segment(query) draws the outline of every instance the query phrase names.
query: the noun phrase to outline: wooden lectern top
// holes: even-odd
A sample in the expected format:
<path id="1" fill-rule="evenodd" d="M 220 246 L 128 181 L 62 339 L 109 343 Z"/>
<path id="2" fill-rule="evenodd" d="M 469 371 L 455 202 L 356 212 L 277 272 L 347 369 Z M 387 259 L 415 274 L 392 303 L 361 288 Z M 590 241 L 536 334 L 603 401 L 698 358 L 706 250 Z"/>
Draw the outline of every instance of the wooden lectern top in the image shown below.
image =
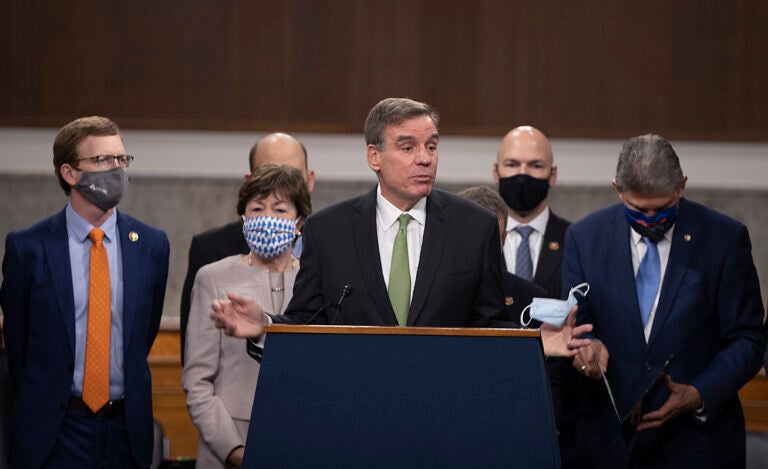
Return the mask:
<path id="1" fill-rule="evenodd" d="M 265 327 L 265 332 L 270 333 L 343 334 L 370 335 L 408 335 L 431 336 L 474 336 L 497 337 L 540 337 L 540 329 L 480 328 L 419 327 L 373 326 L 342 326 L 320 325 L 297 325 L 275 324 Z"/>

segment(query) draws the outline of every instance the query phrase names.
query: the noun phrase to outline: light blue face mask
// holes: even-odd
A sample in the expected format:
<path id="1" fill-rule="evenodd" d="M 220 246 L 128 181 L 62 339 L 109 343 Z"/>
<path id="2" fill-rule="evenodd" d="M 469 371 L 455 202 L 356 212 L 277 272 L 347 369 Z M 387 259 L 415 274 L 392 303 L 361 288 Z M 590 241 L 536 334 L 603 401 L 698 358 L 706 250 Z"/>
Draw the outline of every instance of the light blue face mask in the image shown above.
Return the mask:
<path id="1" fill-rule="evenodd" d="M 533 298 L 532 303 L 521 312 L 520 321 L 523 326 L 527 327 L 533 319 L 556 327 L 561 327 L 565 321 L 573 306 L 577 305 L 577 300 L 574 293 L 579 293 L 582 297 L 586 296 L 589 290 L 589 284 L 585 282 L 574 287 L 570 290 L 567 300 L 563 300 L 548 298 L 541 298 L 537 297 Z M 530 310 L 529 318 L 527 322 L 524 319 L 526 311 Z"/>

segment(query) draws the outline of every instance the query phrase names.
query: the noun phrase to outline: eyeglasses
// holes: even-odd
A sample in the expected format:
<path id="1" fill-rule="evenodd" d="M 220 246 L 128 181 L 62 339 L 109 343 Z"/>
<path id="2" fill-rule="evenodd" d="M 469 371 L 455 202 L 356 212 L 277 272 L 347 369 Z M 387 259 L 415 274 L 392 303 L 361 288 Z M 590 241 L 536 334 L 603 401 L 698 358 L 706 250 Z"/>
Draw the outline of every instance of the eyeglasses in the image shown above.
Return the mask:
<path id="1" fill-rule="evenodd" d="M 82 158 L 77 159 L 76 161 L 89 160 L 97 166 L 102 169 L 107 169 L 114 166 L 114 162 L 117 160 L 122 167 L 126 168 L 130 167 L 131 164 L 134 159 L 134 156 L 128 155 L 98 155 L 98 156 Z"/>

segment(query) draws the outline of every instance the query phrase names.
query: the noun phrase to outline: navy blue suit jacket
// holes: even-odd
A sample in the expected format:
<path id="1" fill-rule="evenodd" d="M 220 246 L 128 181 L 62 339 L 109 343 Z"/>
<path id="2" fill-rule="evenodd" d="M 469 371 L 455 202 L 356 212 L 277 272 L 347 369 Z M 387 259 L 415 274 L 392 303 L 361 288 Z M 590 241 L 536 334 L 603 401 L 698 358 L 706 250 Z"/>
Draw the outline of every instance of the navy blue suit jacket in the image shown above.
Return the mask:
<path id="1" fill-rule="evenodd" d="M 65 213 L 61 211 L 25 230 L 11 233 L 7 236 L 0 301 L 4 314 L 4 331 L 8 355 L 12 390 L 11 426 L 12 430 L 11 457 L 14 467 L 39 467 L 45 460 L 54 445 L 65 415 L 73 379 L 75 344 L 74 302 Z M 117 226 L 120 238 L 123 278 L 125 416 L 130 446 L 136 461 L 145 467 L 151 463 L 153 433 L 151 380 L 147 356 L 158 331 L 162 312 L 168 269 L 169 243 L 166 234 L 118 211 Z M 133 241 L 128 237 L 134 231 L 139 237 Z"/>
<path id="2" fill-rule="evenodd" d="M 560 298 L 562 288 L 562 279 L 561 270 L 563 258 L 563 244 L 565 237 L 566 230 L 570 226 L 570 222 L 556 215 L 550 209 L 550 216 L 544 233 L 544 237 L 536 268 L 536 273 L 533 279 L 534 283 L 543 287 L 547 292 L 546 297 L 555 298 Z"/>
<path id="3" fill-rule="evenodd" d="M 512 325 L 505 318 L 500 276 L 501 255 L 498 223 L 493 214 L 474 203 L 449 193 L 433 190 L 427 199 L 427 214 L 420 258 L 407 325 L 454 327 Z M 300 269 L 294 287 L 294 294 L 284 315 L 274 316 L 276 322 L 304 323 L 325 304 L 337 301 L 345 285 L 353 286 L 353 293 L 345 299 L 340 313 L 327 309 L 312 322 L 353 325 L 372 325 L 395 326 L 397 321 L 388 296 L 381 265 L 376 230 L 376 189 L 366 194 L 334 205 L 309 216 L 303 228 L 303 249 Z"/>
<path id="4" fill-rule="evenodd" d="M 743 224 L 694 202 L 681 199 L 667 266 L 649 342 L 645 341 L 639 309 L 630 249 L 630 229 L 621 203 L 598 211 L 571 226 L 566 236 L 563 281 L 566 286 L 588 281 L 591 287 L 588 297 L 581 301 L 578 322 L 595 324 L 594 335 L 604 343 L 610 354 L 607 372 L 621 416 L 627 415 L 649 390 L 644 412 L 658 408 L 667 398 L 666 388 L 653 383 L 670 357 L 669 373 L 675 382 L 693 385 L 703 397 L 707 419 L 704 425 L 689 413 L 665 424 L 660 430 L 637 433 L 639 439 L 653 442 L 656 456 L 670 467 L 743 467 L 745 446 L 743 415 L 737 394 L 738 389 L 753 377 L 759 368 L 765 347 L 765 337 L 762 328 L 762 302 L 747 229 Z M 621 431 L 604 393 L 588 393 L 582 406 L 576 444 L 590 452 L 602 463 L 610 460 L 619 465 L 626 464 L 633 448 L 620 441 Z"/>

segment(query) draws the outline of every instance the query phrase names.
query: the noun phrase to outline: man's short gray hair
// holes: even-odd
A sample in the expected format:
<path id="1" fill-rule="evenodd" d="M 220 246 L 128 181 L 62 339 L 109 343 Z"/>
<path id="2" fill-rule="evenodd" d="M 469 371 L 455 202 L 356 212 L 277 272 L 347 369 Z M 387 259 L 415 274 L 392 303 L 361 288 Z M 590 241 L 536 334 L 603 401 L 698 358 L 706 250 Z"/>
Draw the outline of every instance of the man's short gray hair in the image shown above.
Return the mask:
<path id="1" fill-rule="evenodd" d="M 372 108 L 367 117 L 365 122 L 364 129 L 366 145 L 373 145 L 380 151 L 384 151 L 384 131 L 387 126 L 399 124 L 408 119 L 424 115 L 429 116 L 437 129 L 439 118 L 439 114 L 428 105 L 408 98 L 386 98 L 378 103 Z"/>
<path id="2" fill-rule="evenodd" d="M 649 134 L 628 139 L 625 141 L 619 156 L 615 179 L 619 191 L 647 195 L 654 195 L 665 194 L 678 189 L 682 186 L 684 177 L 677 154 L 668 141 L 659 135 Z"/>

